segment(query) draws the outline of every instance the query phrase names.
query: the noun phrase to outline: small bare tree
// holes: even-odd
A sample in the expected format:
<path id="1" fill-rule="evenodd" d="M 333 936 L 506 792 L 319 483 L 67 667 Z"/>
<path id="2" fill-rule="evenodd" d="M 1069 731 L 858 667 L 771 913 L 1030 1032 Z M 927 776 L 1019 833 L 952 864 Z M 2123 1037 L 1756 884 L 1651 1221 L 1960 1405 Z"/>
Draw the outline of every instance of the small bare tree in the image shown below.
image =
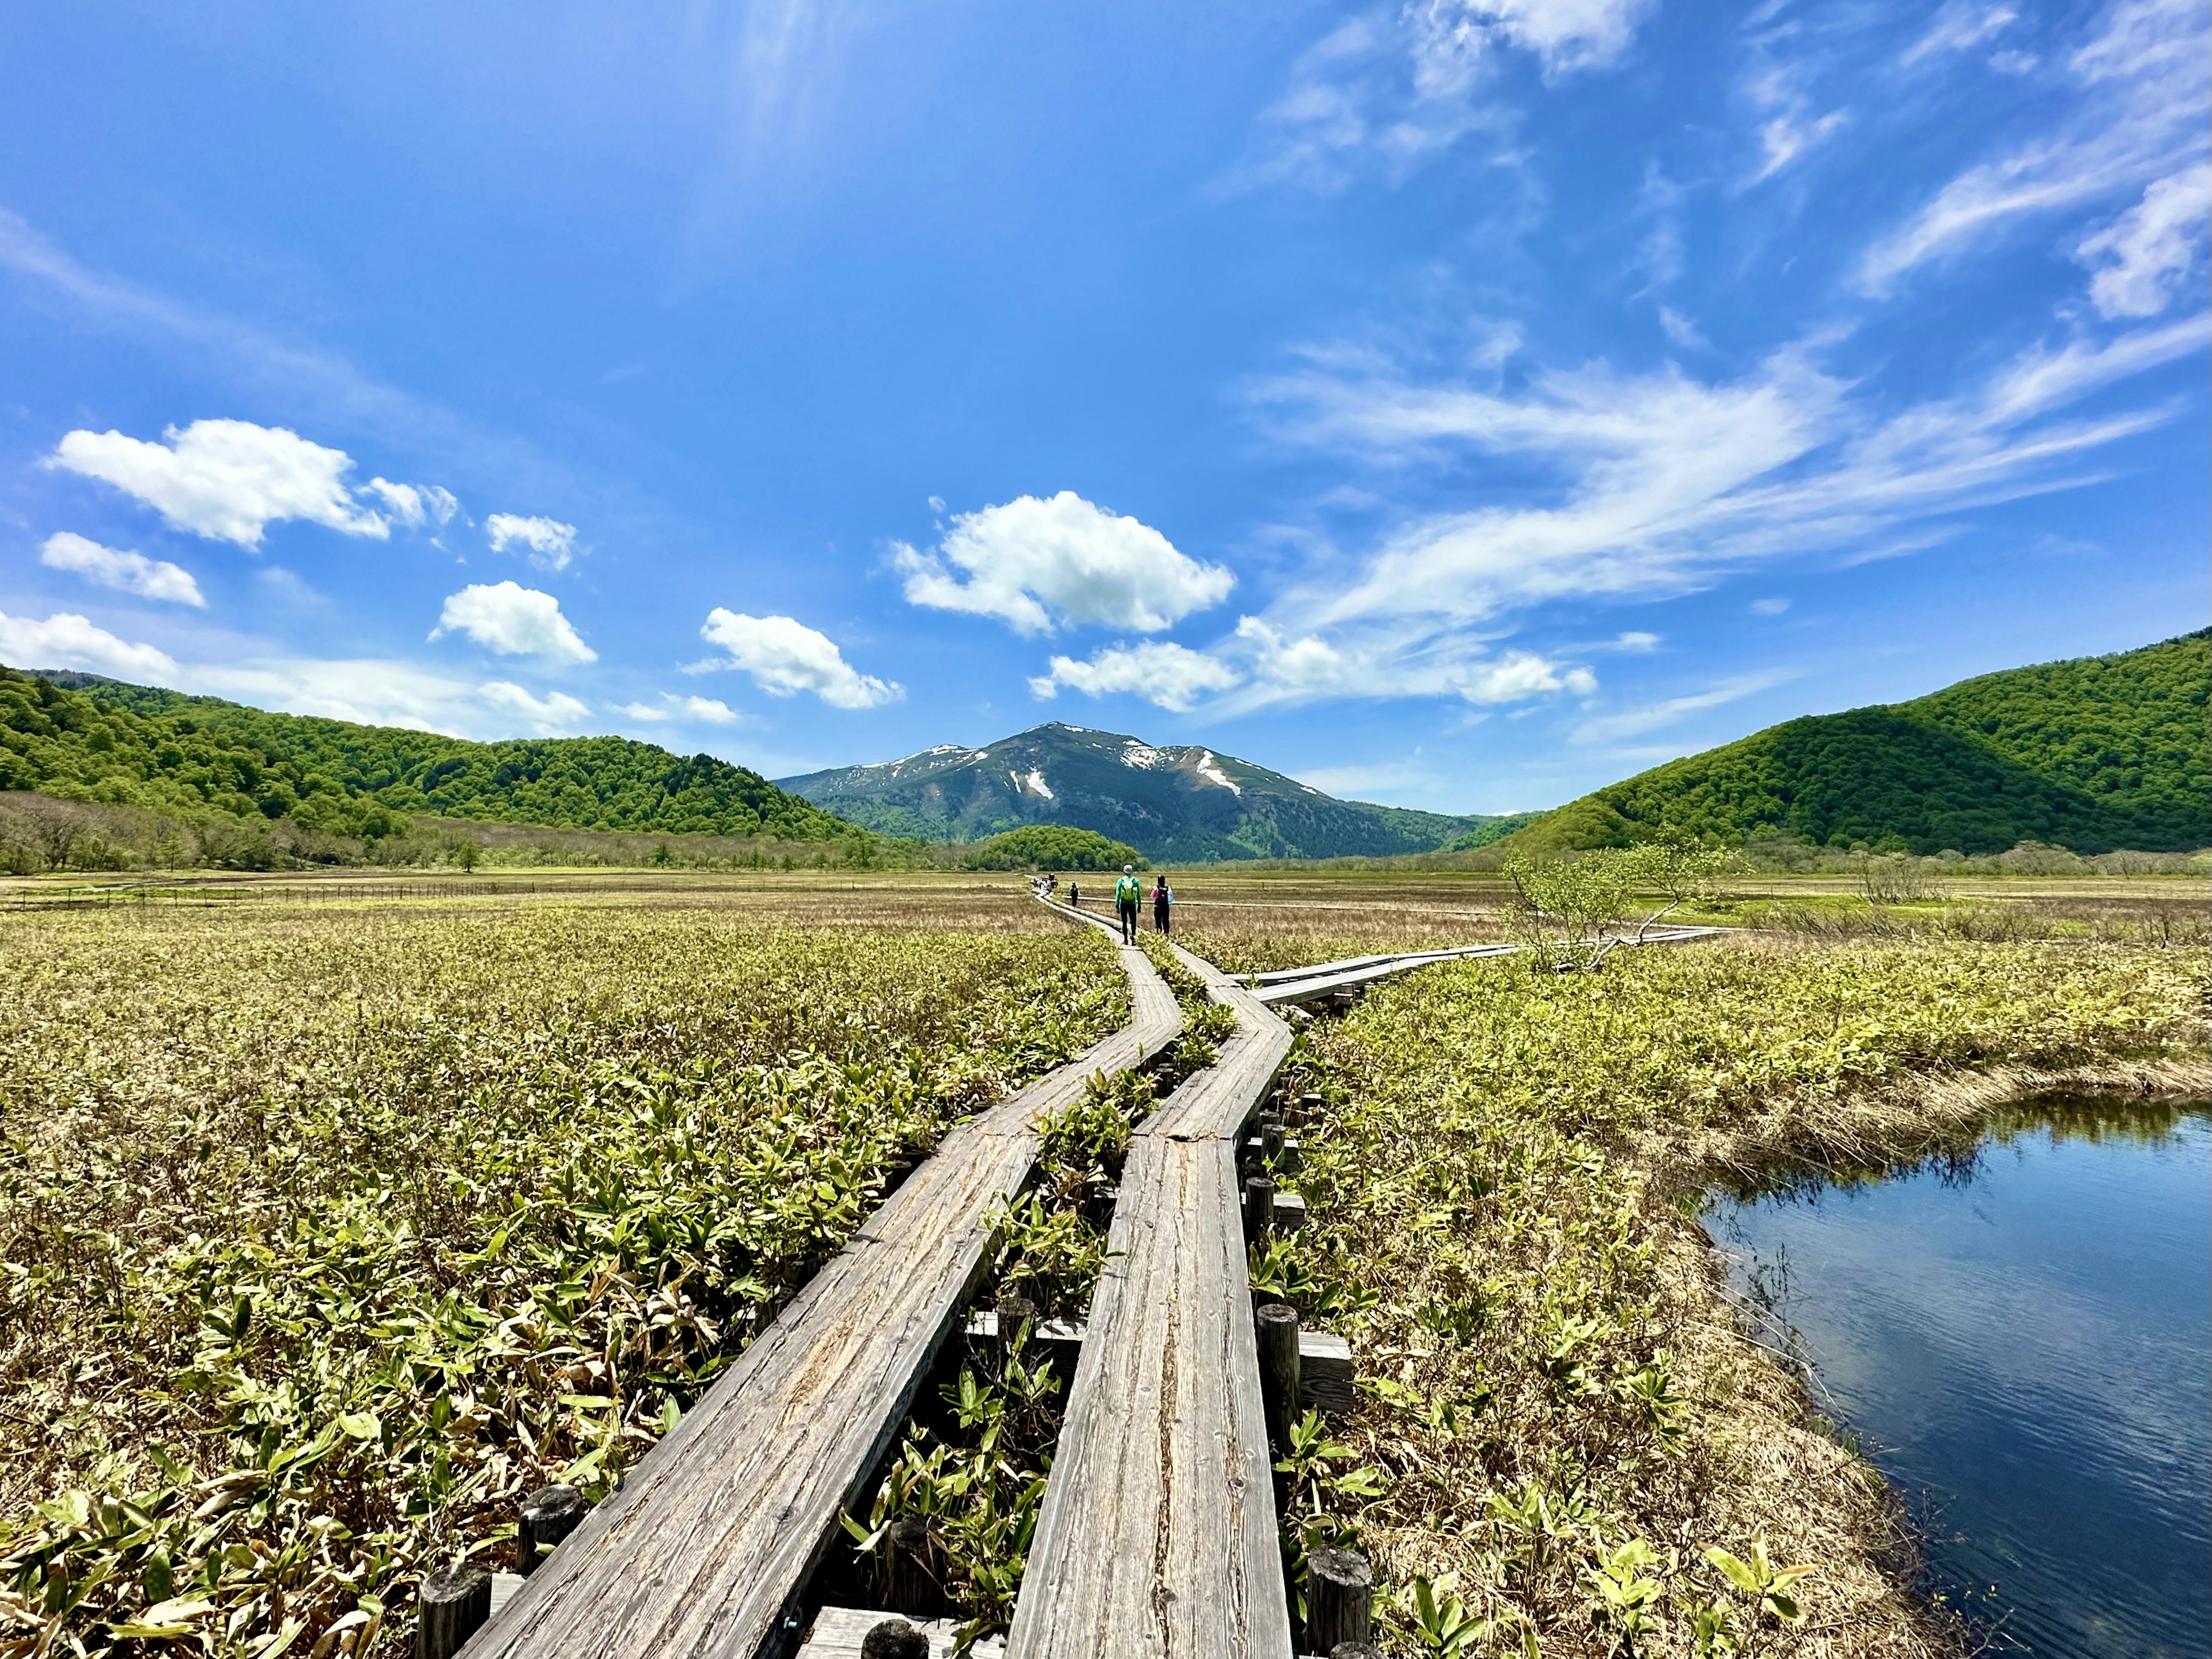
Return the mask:
<path id="1" fill-rule="evenodd" d="M 1635 870 L 1628 852 L 1605 848 L 1571 857 L 1541 862 L 1515 855 L 1500 866 L 1516 890 L 1516 921 L 1534 969 L 1540 972 L 1594 971 L 1611 949 L 1607 929 L 1626 912 L 1633 893 Z"/>
<path id="2" fill-rule="evenodd" d="M 60 871 L 67 868 L 81 833 L 81 827 L 65 810 L 46 813 L 37 823 L 35 834 L 38 848 L 49 870 Z"/>
<path id="3" fill-rule="evenodd" d="M 1940 866 L 1933 860 L 1915 858 L 1905 854 L 1866 854 L 1856 855 L 1856 871 L 1864 895 L 1871 904 L 1897 904 L 1942 899 L 1947 890 L 1936 874 Z"/>
<path id="4" fill-rule="evenodd" d="M 1644 943 L 1655 926 L 1684 905 L 1714 897 L 1721 878 L 1737 866 L 1736 855 L 1730 849 L 1701 843 L 1686 832 L 1667 830 L 1653 841 L 1626 848 L 1603 848 L 1543 863 L 1516 855 L 1500 866 L 1516 887 L 1517 927 L 1536 971 L 1587 972 L 1598 970 L 1613 951 L 1626 942 Z M 1636 909 L 1638 892 L 1651 894 L 1660 901 L 1628 932 L 1618 926 Z"/>

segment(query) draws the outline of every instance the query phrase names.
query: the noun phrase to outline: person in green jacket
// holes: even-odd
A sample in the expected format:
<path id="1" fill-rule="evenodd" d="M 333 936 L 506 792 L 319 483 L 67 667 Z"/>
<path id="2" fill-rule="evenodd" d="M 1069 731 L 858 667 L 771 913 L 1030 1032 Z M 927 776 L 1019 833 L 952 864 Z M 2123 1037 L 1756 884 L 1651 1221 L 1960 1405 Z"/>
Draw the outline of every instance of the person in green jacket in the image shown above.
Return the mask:
<path id="1" fill-rule="evenodd" d="M 1125 944 L 1134 945 L 1136 939 L 1141 885 L 1133 873 L 1133 866 L 1125 865 L 1115 888 L 1115 904 Z"/>

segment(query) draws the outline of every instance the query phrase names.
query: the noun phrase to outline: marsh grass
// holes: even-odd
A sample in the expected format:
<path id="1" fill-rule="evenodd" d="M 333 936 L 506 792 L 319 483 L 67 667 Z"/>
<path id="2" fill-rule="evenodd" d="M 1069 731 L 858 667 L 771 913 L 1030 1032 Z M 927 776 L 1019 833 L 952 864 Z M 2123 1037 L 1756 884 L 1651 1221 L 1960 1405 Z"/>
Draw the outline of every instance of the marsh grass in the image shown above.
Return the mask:
<path id="1" fill-rule="evenodd" d="M 1285 1460 L 1301 1483 L 1286 1547 L 1354 1538 L 1374 1554 L 1389 1594 L 1389 1650 L 1613 1654 L 1924 1655 L 1957 1648 L 1958 1627 L 1908 1594 L 1910 1545 L 1880 1478 L 1851 1449 L 1824 1432 L 1797 1377 L 1758 1346 L 1735 1316 L 1696 1217 L 1707 1188 L 1796 1168 L 1874 1167 L 1940 1151 L 2014 1102 L 2069 1081 L 2152 1094 L 2205 1088 L 2207 966 L 2199 953 L 2124 946 L 1917 940 L 1849 945 L 1765 937 L 1614 959 L 1599 975 L 1534 975 L 1504 962 L 1434 968 L 1377 989 L 1352 1013 L 1301 1036 L 1291 1081 L 1326 1096 L 1322 1118 L 1302 1127 L 1310 1222 L 1291 1250 L 1254 1266 L 1274 1290 L 1352 1337 L 1361 1404 L 1326 1444 Z"/>
<path id="2" fill-rule="evenodd" d="M 769 925 L 757 905 L 625 892 L 586 903 L 466 898 L 445 906 L 252 904 L 184 912 L 72 911 L 11 917 L 0 965 L 11 990 L 0 1021 L 0 1655 L 123 1651 L 173 1640 L 212 1653 L 396 1650 L 416 1575 L 465 1556 L 503 1567 L 516 1497 L 556 1478 L 599 1493 L 668 1426 L 952 1121 L 1066 1060 L 1127 1018 L 1126 984 L 1103 943 L 1008 908 L 994 928 L 957 909 L 927 917 L 897 890 L 821 888 L 799 910 L 840 926 Z"/>

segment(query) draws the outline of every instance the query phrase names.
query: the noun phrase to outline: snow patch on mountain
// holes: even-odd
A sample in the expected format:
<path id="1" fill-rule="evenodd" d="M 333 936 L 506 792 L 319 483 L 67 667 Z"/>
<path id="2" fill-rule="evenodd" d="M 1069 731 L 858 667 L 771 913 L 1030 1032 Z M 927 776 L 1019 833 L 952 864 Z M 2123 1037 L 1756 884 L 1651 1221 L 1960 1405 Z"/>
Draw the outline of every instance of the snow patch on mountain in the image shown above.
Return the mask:
<path id="1" fill-rule="evenodd" d="M 1198 775 L 1207 781 L 1229 789 L 1232 793 L 1241 797 L 1243 791 L 1241 787 L 1226 775 L 1219 767 L 1213 752 L 1209 750 L 1201 750 L 1200 758 L 1194 769 Z"/>

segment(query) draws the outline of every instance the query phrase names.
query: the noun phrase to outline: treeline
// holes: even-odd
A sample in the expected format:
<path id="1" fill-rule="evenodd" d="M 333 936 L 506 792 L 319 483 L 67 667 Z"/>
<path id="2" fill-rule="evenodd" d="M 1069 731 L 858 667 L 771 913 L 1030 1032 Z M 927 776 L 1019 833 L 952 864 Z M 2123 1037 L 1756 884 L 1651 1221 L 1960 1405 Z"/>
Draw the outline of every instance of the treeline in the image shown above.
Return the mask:
<path id="1" fill-rule="evenodd" d="M 613 737 L 480 744 L 409 730 L 270 713 L 223 702 L 73 674 L 33 675 L 0 667 L 0 787 L 204 821 L 210 813 L 240 823 L 287 824 L 271 841 L 370 843 L 407 836 L 414 816 L 578 829 L 759 837 L 810 843 L 867 838 L 867 833 L 772 785 L 755 773 L 704 755 L 680 757 L 654 745 Z"/>
<path id="2" fill-rule="evenodd" d="M 1119 871 L 1124 865 L 1149 869 L 1148 860 L 1136 848 L 1093 831 L 1056 824 L 1040 824 L 1020 828 L 988 838 L 964 850 L 960 860 L 964 868 L 981 870 Z"/>
<path id="3" fill-rule="evenodd" d="M 389 835 L 364 841 L 305 828 L 289 819 L 246 818 L 215 810 L 161 812 L 20 792 L 0 793 L 0 875 L 201 869 L 266 872 L 330 866 L 422 869 L 573 867 L 736 870 L 865 870 L 957 867 L 963 850 L 866 836 L 808 843 L 774 838 L 580 830 L 423 817 L 403 820 Z"/>

